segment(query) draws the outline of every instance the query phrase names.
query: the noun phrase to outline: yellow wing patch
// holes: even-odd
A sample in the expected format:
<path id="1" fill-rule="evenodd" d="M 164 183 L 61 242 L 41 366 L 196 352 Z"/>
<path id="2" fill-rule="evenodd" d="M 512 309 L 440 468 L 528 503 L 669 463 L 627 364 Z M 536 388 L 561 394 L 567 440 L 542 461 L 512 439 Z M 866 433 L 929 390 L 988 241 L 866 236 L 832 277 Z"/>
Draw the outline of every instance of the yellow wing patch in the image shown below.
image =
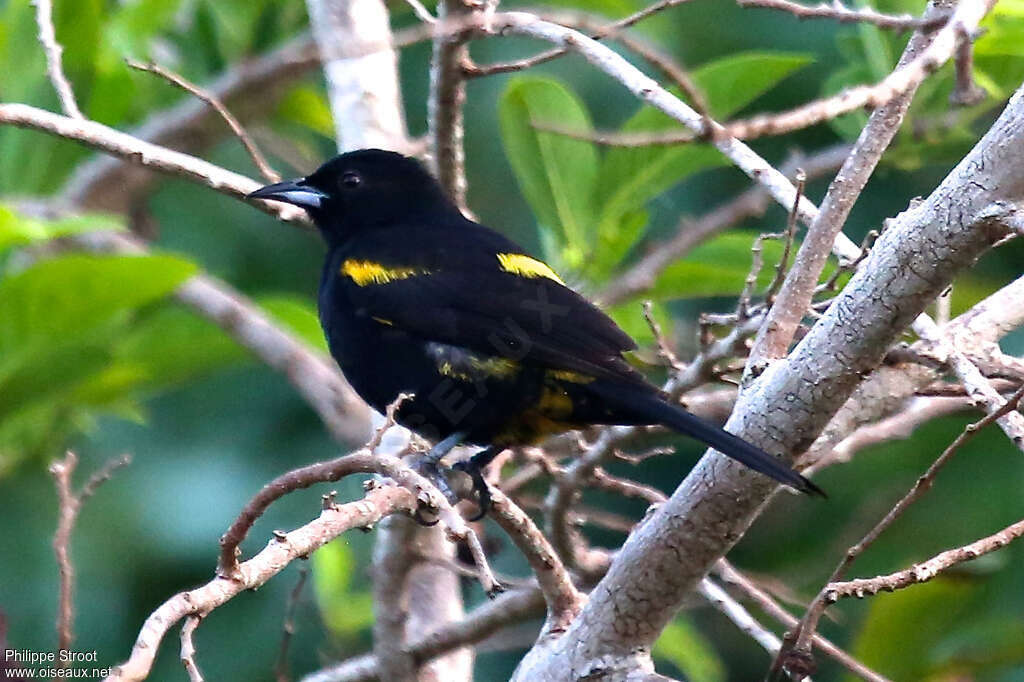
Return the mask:
<path id="1" fill-rule="evenodd" d="M 587 384 L 594 381 L 596 378 L 576 372 L 567 370 L 548 370 L 548 375 L 556 379 L 578 384 Z"/>
<path id="2" fill-rule="evenodd" d="M 364 286 L 372 284 L 384 284 L 394 281 L 401 280 L 420 275 L 430 274 L 431 271 L 425 268 L 405 267 L 390 267 L 372 261 L 347 259 L 343 262 L 339 273 L 352 279 L 357 286 Z"/>
<path id="3" fill-rule="evenodd" d="M 533 278 L 542 277 L 550 279 L 564 285 L 564 283 L 554 271 L 546 264 L 538 260 L 523 254 L 505 253 L 498 253 L 497 257 L 501 269 L 507 272 L 527 278 Z"/>
<path id="4" fill-rule="evenodd" d="M 456 368 L 451 361 L 445 360 L 437 366 L 440 374 L 465 381 L 472 382 L 485 376 L 501 379 L 512 379 L 519 371 L 520 367 L 515 361 L 497 357 L 481 358 L 472 355 L 468 359 L 469 367 Z"/>

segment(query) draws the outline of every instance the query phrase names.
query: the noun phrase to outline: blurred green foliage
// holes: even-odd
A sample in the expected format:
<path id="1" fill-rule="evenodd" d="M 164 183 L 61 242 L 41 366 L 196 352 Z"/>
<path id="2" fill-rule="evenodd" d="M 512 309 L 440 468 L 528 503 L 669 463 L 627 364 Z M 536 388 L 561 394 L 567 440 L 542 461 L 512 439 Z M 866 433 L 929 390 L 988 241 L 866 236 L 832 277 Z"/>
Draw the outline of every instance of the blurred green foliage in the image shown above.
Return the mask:
<path id="1" fill-rule="evenodd" d="M 73 549 L 79 572 L 77 649 L 98 651 L 105 664 L 124 658 L 142 620 L 163 598 L 211 577 L 219 535 L 258 486 L 287 468 L 332 456 L 338 449 L 284 379 L 259 365 L 218 328 L 172 300 L 171 293 L 201 267 L 254 297 L 276 319 L 322 350 L 313 301 L 321 253 L 314 236 L 285 227 L 241 204 L 178 180 L 162 182 L 142 206 L 158 228 L 152 256 L 77 255 L 55 239 L 93 230 L 125 229 L 122 218 L 96 215 L 49 221 L 24 216 L 16 199 L 54 194 L 91 151 L 40 133 L 2 127 L 0 136 L 0 262 L 0 610 L 9 620 L 11 647 L 51 649 L 56 573 L 49 547 L 56 507 L 45 465 L 69 445 L 81 453 L 83 474 L 125 449 L 136 458 L 85 507 Z M 526 73 L 472 82 L 466 111 L 470 204 L 483 220 L 541 251 L 584 291 L 596 291 L 689 217 L 722 203 L 747 184 L 708 144 L 610 149 L 535 128 L 541 123 L 586 131 L 669 132 L 681 127 L 577 59 L 565 57 Z M 56 26 L 68 74 L 87 116 L 129 130 L 184 97 L 159 79 L 126 68 L 123 58 L 152 59 L 200 83 L 297 35 L 307 24 L 303 3 L 283 0 L 56 0 Z M 781 109 L 887 75 L 907 38 L 865 26 L 838 26 L 702 0 L 659 14 L 634 30 L 689 66 L 718 118 Z M 965 679 L 1001 682 L 1024 678 L 1024 551 L 1014 546 L 951 579 L 835 609 L 842 622 L 824 625 L 826 634 L 896 681 Z M 887 444 L 821 476 L 832 497 L 826 504 L 781 496 L 732 555 L 742 568 L 783 579 L 802 601 L 811 597 L 843 550 L 882 514 L 965 422 L 954 417 L 931 424 L 907 441 Z M 975 46 L 976 74 L 989 99 L 965 110 L 950 110 L 951 66 L 925 82 L 894 145 L 851 217 L 846 232 L 856 240 L 932 186 L 966 152 L 1024 76 L 1024 0 L 1000 0 Z M 999 433 L 986 433 L 960 454 L 929 495 L 856 566 L 859 574 L 886 572 L 992 531 L 1018 517 L 1024 462 Z M 323 653 L 339 658 L 366 650 L 372 616 L 367 572 L 372 535 L 346 536 L 313 556 L 312 586 L 300 601 L 292 661 L 296 671 L 315 670 Z M 752 243 L 758 232 L 782 230 L 786 214 L 777 208 L 700 246 L 660 275 L 651 293 L 660 320 L 683 350 L 691 349 L 697 311 L 731 309 L 750 268 Z M 207 618 L 197 635 L 201 666 L 212 679 L 270 679 L 294 568 L 258 593 L 243 595 Z M 696 681 L 757 679 L 769 665 L 767 655 L 714 611 L 702 607 L 683 614 L 666 630 L 654 651 L 659 667 Z M 333 151 L 331 118 L 319 73 L 297 80 L 260 125 L 262 138 L 294 152 L 276 161 L 286 174 L 306 172 Z M 56 109 L 28 0 L 0 0 L 0 99 Z M 954 287 L 954 310 L 961 311 L 1018 273 L 1022 247 L 1013 244 L 990 256 Z M 866 115 L 857 111 L 826 125 L 754 147 L 776 162 L 796 145 L 808 151 L 857 135 Z M 319 490 L 284 498 L 258 524 L 244 550 L 256 551 L 271 529 L 295 527 L 316 514 Z M 401 63 L 410 132 L 423 132 L 428 47 L 413 46 Z M 678 441 L 679 455 L 619 470 L 670 491 L 700 452 L 692 443 Z M 472 45 L 481 63 L 532 54 L 537 44 L 505 38 Z M 647 4 L 636 0 L 562 0 L 546 3 L 618 17 Z M 481 654 L 479 680 L 507 679 L 521 651 Z M 240 172 L 255 173 L 228 134 L 203 155 Z M 648 343 L 650 335 L 635 299 L 610 311 L 631 334 Z M 183 679 L 173 643 L 165 644 L 152 679 Z M 763 291 L 781 254 L 781 243 L 767 241 L 758 286 Z M 589 495 L 586 500 L 638 518 L 644 510 L 627 501 Z M 501 571 L 524 572 L 513 551 L 501 550 L 494 559 Z M 920 13 L 922 2 L 883 0 L 878 10 Z M 416 21 L 404 2 L 393 2 L 396 26 Z M 823 659 L 819 680 L 847 679 L 835 665 Z M 344 500 L 361 494 L 358 480 L 337 485 Z M 613 546 L 623 537 L 595 530 L 593 540 Z M 1007 351 L 1024 353 L 1024 337 L 1008 339 Z M 483 599 L 474 586 L 466 585 L 470 601 Z M 823 181 L 807 190 L 820 198 Z"/>

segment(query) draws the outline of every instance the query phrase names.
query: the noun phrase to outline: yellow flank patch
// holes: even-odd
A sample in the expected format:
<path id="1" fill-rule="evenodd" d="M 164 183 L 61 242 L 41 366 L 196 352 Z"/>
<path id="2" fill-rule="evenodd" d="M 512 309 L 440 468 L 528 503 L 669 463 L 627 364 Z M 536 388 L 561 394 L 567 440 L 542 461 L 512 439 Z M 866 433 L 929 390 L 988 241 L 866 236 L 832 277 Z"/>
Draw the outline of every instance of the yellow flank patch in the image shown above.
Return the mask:
<path id="1" fill-rule="evenodd" d="M 480 358 L 473 356 L 470 359 L 470 363 L 473 368 L 485 374 L 499 378 L 508 378 L 515 375 L 519 369 L 519 365 L 515 361 L 498 357 Z"/>
<path id="2" fill-rule="evenodd" d="M 444 361 L 438 365 L 438 370 L 441 375 L 469 382 L 473 382 L 487 376 L 501 379 L 507 379 L 515 376 L 519 369 L 519 365 L 514 361 L 503 358 L 481 358 L 471 355 L 468 359 L 469 367 L 456 367 L 449 361 Z"/>
<path id="3" fill-rule="evenodd" d="M 562 420 L 571 416 L 573 409 L 573 405 L 571 397 L 563 390 L 553 387 L 545 386 L 542 390 L 541 394 L 535 406 L 536 411 L 545 417 L 555 420 Z"/>
<path id="4" fill-rule="evenodd" d="M 393 321 L 383 318 L 374 316 L 372 319 L 377 322 L 383 325 L 390 326 L 394 325 Z"/>
<path id="5" fill-rule="evenodd" d="M 549 370 L 548 375 L 555 379 L 578 384 L 586 384 L 595 380 L 595 377 L 572 371 L 566 370 Z"/>
<path id="6" fill-rule="evenodd" d="M 372 261 L 348 259 L 344 261 L 339 271 L 343 275 L 351 279 L 359 286 L 364 286 L 372 284 L 384 284 L 394 281 L 401 280 L 420 275 L 430 274 L 430 270 L 424 268 L 406 267 L 389 267 Z"/>
<path id="7" fill-rule="evenodd" d="M 501 269 L 507 272 L 527 278 L 545 277 L 564 285 L 564 283 L 554 271 L 546 264 L 538 260 L 523 254 L 505 253 L 498 253 L 497 256 Z"/>

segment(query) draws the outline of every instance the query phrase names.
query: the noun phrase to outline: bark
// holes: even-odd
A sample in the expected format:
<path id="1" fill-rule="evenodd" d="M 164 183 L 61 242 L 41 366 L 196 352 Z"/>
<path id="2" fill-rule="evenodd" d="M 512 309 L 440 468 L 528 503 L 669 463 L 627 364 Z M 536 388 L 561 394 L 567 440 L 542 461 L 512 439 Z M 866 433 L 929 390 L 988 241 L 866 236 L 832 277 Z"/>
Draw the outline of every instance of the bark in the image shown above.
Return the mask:
<path id="1" fill-rule="evenodd" d="M 727 429 L 789 460 L 807 448 L 903 331 L 949 284 L 954 277 L 1011 230 L 1005 215 L 992 208 L 1017 201 L 1024 193 L 1024 160 L 1018 152 L 1024 142 L 1024 91 L 1018 91 L 988 133 L 929 197 L 897 217 L 879 239 L 864 266 L 788 358 L 775 363 L 742 391 Z M 587 605 L 563 637 L 529 653 L 517 670 L 516 680 L 568 680 L 643 666 L 658 635 L 709 568 L 742 536 L 777 487 L 771 482 L 715 454 L 705 456 L 664 505 L 628 539 L 605 578 L 596 586 Z"/>

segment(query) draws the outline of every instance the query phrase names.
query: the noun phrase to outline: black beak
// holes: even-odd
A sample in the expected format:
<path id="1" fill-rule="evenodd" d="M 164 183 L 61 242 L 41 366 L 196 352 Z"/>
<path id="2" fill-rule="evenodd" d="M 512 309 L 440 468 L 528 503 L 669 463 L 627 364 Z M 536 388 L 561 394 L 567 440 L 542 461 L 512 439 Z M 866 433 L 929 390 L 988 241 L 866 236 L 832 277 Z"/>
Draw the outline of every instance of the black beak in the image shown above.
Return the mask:
<path id="1" fill-rule="evenodd" d="M 281 182 L 265 186 L 247 195 L 246 199 L 262 199 L 279 201 L 291 204 L 309 210 L 321 208 L 327 195 L 319 190 L 307 184 L 305 178 Z"/>

